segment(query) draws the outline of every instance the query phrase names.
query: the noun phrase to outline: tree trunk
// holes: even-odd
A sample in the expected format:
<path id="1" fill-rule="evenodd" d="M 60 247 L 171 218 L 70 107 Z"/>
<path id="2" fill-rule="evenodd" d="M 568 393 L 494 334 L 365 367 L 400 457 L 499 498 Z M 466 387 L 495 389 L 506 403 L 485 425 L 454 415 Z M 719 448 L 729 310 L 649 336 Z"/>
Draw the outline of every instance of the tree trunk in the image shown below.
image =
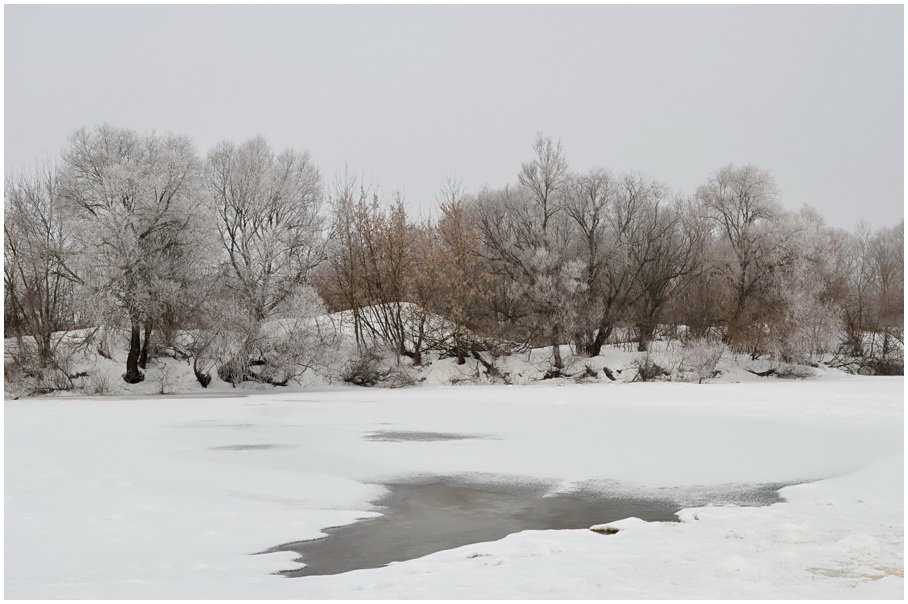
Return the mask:
<path id="1" fill-rule="evenodd" d="M 461 365 L 465 364 L 465 353 L 463 344 L 460 337 L 455 336 L 454 344 L 455 348 L 455 352 L 457 360 L 457 364 Z"/>
<path id="2" fill-rule="evenodd" d="M 638 334 L 638 344 L 637 348 L 638 352 L 646 352 L 648 345 L 652 340 L 655 329 L 653 322 L 646 322 L 644 323 L 638 323 L 636 327 Z"/>
<path id="3" fill-rule="evenodd" d="M 47 332 L 36 335 L 35 340 L 38 346 L 39 362 L 41 368 L 47 368 L 53 361 L 53 355 L 51 341 L 51 333 Z"/>
<path id="4" fill-rule="evenodd" d="M 594 338 L 586 347 L 585 352 L 591 357 L 599 355 L 603 346 L 610 336 L 613 330 L 613 326 L 610 324 L 602 322 L 600 325 Z"/>
<path id="5" fill-rule="evenodd" d="M 736 287 L 737 290 L 735 304 L 732 314 L 728 321 L 724 341 L 734 350 L 741 350 L 747 339 L 745 335 L 748 327 L 745 315 L 745 310 L 747 302 L 747 295 L 745 278 L 743 272 Z"/>
<path id="6" fill-rule="evenodd" d="M 198 382 L 203 388 L 207 388 L 211 381 L 211 377 L 210 374 L 204 372 L 199 369 L 198 364 L 198 360 L 194 358 L 193 365 L 193 371 L 196 378 Z"/>
<path id="7" fill-rule="evenodd" d="M 138 363 L 141 352 L 141 327 L 137 320 L 132 320 L 131 325 L 130 346 L 126 362 L 126 372 L 122 378 L 128 383 L 138 383 L 144 380 L 144 374 L 139 370 Z"/>
<path id="8" fill-rule="evenodd" d="M 231 383 L 233 387 L 249 378 L 250 374 L 247 370 L 251 363 L 252 354 L 255 349 L 260 327 L 257 325 L 254 329 L 249 331 L 240 348 L 232 358 L 217 368 L 218 377 L 223 381 Z"/>
<path id="9" fill-rule="evenodd" d="M 146 324 L 144 330 L 144 336 L 138 361 L 138 366 L 142 369 L 146 369 L 148 357 L 149 343 L 152 329 L 150 324 Z"/>
<path id="10" fill-rule="evenodd" d="M 414 344 L 414 353 L 412 357 L 415 366 L 422 366 L 422 347 L 425 334 L 425 329 L 426 317 L 424 314 L 420 319 L 420 320 L 417 338 Z"/>
<path id="11" fill-rule="evenodd" d="M 554 369 L 559 371 L 564 368 L 563 361 L 561 355 L 560 346 L 556 341 L 552 346 L 554 358 Z"/>
<path id="12" fill-rule="evenodd" d="M 487 375 L 491 377 L 500 377 L 501 375 L 497 368 L 490 362 L 485 360 L 479 352 L 475 350 L 472 350 L 471 353 L 473 357 L 477 360 L 485 367 Z"/>

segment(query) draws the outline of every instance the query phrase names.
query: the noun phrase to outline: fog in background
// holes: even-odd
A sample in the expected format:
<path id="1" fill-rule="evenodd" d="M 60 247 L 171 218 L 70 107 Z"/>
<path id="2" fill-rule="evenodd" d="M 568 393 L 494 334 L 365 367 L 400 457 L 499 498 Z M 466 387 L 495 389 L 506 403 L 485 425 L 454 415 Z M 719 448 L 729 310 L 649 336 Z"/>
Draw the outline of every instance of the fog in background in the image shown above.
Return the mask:
<path id="1" fill-rule="evenodd" d="M 617 171 L 633 169 L 656 177 L 674 189 L 691 193 L 715 170 L 729 163 L 754 163 L 773 172 L 787 209 L 810 203 L 833 225 L 851 229 L 861 217 L 874 226 L 892 225 L 903 217 L 903 6 L 574 6 L 5 6 L 5 170 L 16 171 L 54 160 L 73 130 L 105 122 L 142 131 L 171 131 L 191 136 L 202 154 L 223 138 L 241 140 L 263 133 L 274 147 L 309 150 L 329 182 L 346 166 L 388 194 L 399 190 L 412 210 L 431 216 L 442 182 L 454 174 L 469 192 L 514 181 L 521 162 L 530 158 L 537 131 L 562 139 L 572 170 L 601 166 Z"/>

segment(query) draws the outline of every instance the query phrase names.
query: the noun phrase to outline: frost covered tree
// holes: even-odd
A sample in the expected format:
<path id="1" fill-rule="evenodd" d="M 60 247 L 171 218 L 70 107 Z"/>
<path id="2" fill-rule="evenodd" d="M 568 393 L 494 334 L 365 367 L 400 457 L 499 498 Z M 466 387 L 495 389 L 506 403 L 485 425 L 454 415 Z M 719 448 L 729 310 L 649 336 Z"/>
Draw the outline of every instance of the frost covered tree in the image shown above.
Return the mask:
<path id="1" fill-rule="evenodd" d="M 569 178 L 567 163 L 560 145 L 540 135 L 534 145 L 535 159 L 523 164 L 519 173 L 517 186 L 481 195 L 478 204 L 478 225 L 483 237 L 485 253 L 494 264 L 496 270 L 506 281 L 513 296 L 525 307 L 524 324 L 531 340 L 540 340 L 552 346 L 554 370 L 559 371 L 564 367 L 560 346 L 572 331 L 573 318 L 569 312 L 577 307 L 572 300 L 584 289 L 582 261 L 570 256 L 572 230 L 564 207 Z"/>
<path id="2" fill-rule="evenodd" d="M 204 173 L 204 180 L 210 206 L 214 213 L 222 251 L 222 269 L 230 299 L 237 305 L 245 323 L 243 340 L 230 361 L 219 369 L 222 379 L 236 383 L 248 377 L 246 369 L 253 356 L 262 325 L 309 284 L 312 271 L 323 258 L 324 246 L 323 219 L 320 212 L 323 200 L 321 177 L 308 154 L 288 150 L 276 155 L 263 138 L 257 137 L 238 145 L 227 141 L 218 144 L 208 155 Z"/>
<path id="3" fill-rule="evenodd" d="M 809 208 L 803 208 L 800 212 L 780 214 L 772 234 L 774 241 L 768 261 L 773 267 L 769 285 L 761 294 L 759 301 L 764 310 L 761 322 L 763 329 L 752 335 L 756 349 L 770 353 L 774 358 L 787 362 L 797 362 L 831 351 L 834 347 L 838 323 L 837 301 L 832 286 L 834 278 L 834 239 L 818 214 Z"/>
<path id="4" fill-rule="evenodd" d="M 349 311 L 360 347 L 381 346 L 420 365 L 428 351 L 464 360 L 490 350 L 551 347 L 553 376 L 563 370 L 562 344 L 594 357 L 606 342 L 631 333 L 643 351 L 663 324 L 687 340 L 722 340 L 734 350 L 788 362 L 825 354 L 834 348 L 843 367 L 867 373 L 902 372 L 904 276 L 903 224 L 874 231 L 862 226 L 853 234 L 827 228 L 815 211 L 783 212 L 771 174 L 754 166 L 728 166 L 713 173 L 691 198 L 682 200 L 653 178 L 598 169 L 571 173 L 560 143 L 539 134 L 512 184 L 467 195 L 453 180 L 443 193 L 438 220 L 414 221 L 399 198 L 388 204 L 356 180 L 343 178 L 329 197 L 308 153 L 275 153 L 261 136 L 240 144 L 221 142 L 200 163 L 188 138 L 103 127 L 75 132 L 64 151 L 61 169 L 7 180 L 5 188 L 5 326 L 34 349 L 33 363 L 54 370 L 55 331 L 88 325 L 104 327 L 97 352 L 110 358 L 109 336 L 128 330 L 125 381 L 140 382 L 148 360 L 161 353 L 192 358 L 199 382 L 207 386 L 211 369 L 232 383 L 250 379 L 281 385 L 324 359 L 334 337 L 317 317 L 329 309 Z M 331 223 L 320 211 L 330 197 Z"/>
<path id="5" fill-rule="evenodd" d="M 550 138 L 539 134 L 533 146 L 535 157 L 530 162 L 524 162 L 518 175 L 518 183 L 528 194 L 531 204 L 531 209 L 540 234 L 545 237 L 550 227 L 555 228 L 552 220 L 562 212 L 564 203 L 564 192 L 569 176 L 568 165 L 560 142 L 555 142 Z"/>
<path id="6" fill-rule="evenodd" d="M 140 369 L 147 355 L 150 332 L 169 310 L 182 303 L 182 291 L 194 277 L 186 271 L 195 264 L 193 222 L 199 218 L 197 186 L 199 162 L 189 138 L 173 135 L 140 135 L 133 131 L 104 125 L 92 131 L 78 130 L 63 153 L 65 171 L 61 183 L 61 195 L 81 245 L 77 254 L 83 278 L 98 308 L 111 308 L 127 324 L 130 335 L 124 380 L 133 383 L 143 380 L 144 375 Z"/>
<path id="7" fill-rule="evenodd" d="M 615 319 L 615 309 L 622 304 L 617 299 L 626 291 L 624 285 L 626 252 L 611 220 L 618 200 L 620 184 L 607 170 L 595 169 L 586 173 L 574 176 L 569 183 L 565 200 L 565 211 L 572 223 L 575 252 L 578 258 L 583 260 L 584 302 L 578 310 L 573 339 L 577 348 L 591 356 L 596 356 L 611 333 Z"/>
<path id="8" fill-rule="evenodd" d="M 840 351 L 846 363 L 857 363 L 857 370 L 870 373 L 900 373 L 903 369 L 903 332 L 904 268 L 903 223 L 874 232 L 865 224 L 859 224 L 854 234 L 847 235 L 841 268 L 845 286 L 841 309 L 843 336 Z"/>
<path id="9" fill-rule="evenodd" d="M 747 332 L 755 323 L 760 306 L 753 303 L 761 288 L 768 284 L 772 271 L 772 265 L 768 260 L 773 242 L 773 223 L 781 212 L 775 183 L 769 172 L 752 165 L 740 167 L 729 165 L 717 171 L 697 191 L 698 200 L 716 228 L 723 249 L 716 257 L 716 268 L 725 278 L 731 291 L 726 317 L 727 327 L 726 339 L 731 343 L 741 345 L 747 338 Z"/>
<path id="10" fill-rule="evenodd" d="M 631 319 L 631 309 L 636 296 L 635 281 L 642 276 L 643 264 L 649 262 L 646 255 L 639 255 L 639 249 L 646 247 L 646 218 L 665 195 L 664 187 L 655 181 L 637 174 L 626 174 L 616 178 L 604 170 L 595 170 L 572 179 L 565 207 L 575 233 L 572 237 L 577 256 L 584 266 L 584 291 L 577 311 L 579 319 L 574 340 L 590 356 L 597 355 L 616 327 L 621 323 Z"/>
<path id="11" fill-rule="evenodd" d="M 864 350 L 864 334 L 870 327 L 869 317 L 872 295 L 872 286 L 874 281 L 870 250 L 872 234 L 866 223 L 859 223 L 854 233 L 845 234 L 845 253 L 843 257 L 843 266 L 846 294 L 842 309 L 845 354 L 856 357 L 862 357 Z"/>
<path id="12" fill-rule="evenodd" d="M 901 223 L 892 227 L 882 229 L 874 239 L 871 250 L 875 279 L 877 287 L 876 322 L 881 336 L 879 346 L 878 360 L 874 373 L 903 374 L 904 319 L 904 220 Z"/>
<path id="13" fill-rule="evenodd" d="M 904 221 L 897 225 L 881 229 L 872 239 L 870 249 L 872 271 L 877 293 L 875 308 L 876 322 L 881 330 L 902 330 L 904 318 L 903 310 L 904 290 Z"/>

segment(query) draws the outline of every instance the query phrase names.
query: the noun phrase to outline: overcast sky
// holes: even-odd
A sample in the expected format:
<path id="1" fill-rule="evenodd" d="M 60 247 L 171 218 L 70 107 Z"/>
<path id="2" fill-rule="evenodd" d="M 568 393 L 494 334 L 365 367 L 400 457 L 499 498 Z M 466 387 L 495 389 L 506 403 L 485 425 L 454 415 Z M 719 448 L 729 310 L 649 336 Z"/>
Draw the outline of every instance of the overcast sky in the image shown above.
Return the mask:
<path id="1" fill-rule="evenodd" d="M 400 191 L 410 207 L 428 215 L 445 177 L 456 174 L 468 190 L 512 182 L 538 131 L 561 139 L 572 169 L 633 169 L 657 178 L 674 189 L 690 193 L 716 169 L 729 163 L 754 163 L 774 173 L 786 207 L 815 206 L 830 224 L 851 229 L 861 217 L 874 226 L 890 225 L 903 218 L 903 7 L 899 6 L 452 6 L 5 6 L 5 169 L 20 170 L 56 158 L 73 130 L 106 122 L 144 132 L 153 130 L 190 135 L 202 154 L 223 138 L 241 140 L 263 133 L 274 147 L 308 150 L 329 181 L 347 165 L 385 192 Z"/>

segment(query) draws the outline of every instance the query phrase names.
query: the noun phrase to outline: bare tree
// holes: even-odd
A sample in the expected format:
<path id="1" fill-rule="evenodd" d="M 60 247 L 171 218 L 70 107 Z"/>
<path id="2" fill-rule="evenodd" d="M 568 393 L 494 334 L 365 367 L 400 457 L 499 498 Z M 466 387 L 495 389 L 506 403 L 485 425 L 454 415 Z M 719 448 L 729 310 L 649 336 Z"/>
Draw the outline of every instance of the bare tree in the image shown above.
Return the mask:
<path id="1" fill-rule="evenodd" d="M 658 198 L 642 212 L 640 234 L 634 245 L 629 249 L 636 298 L 634 302 L 634 318 L 638 339 L 638 351 L 645 351 L 653 336 L 664 306 L 682 285 L 681 279 L 693 272 L 700 243 L 699 238 L 700 232 L 686 221 L 684 215 L 675 207 L 671 207 Z"/>
<path id="2" fill-rule="evenodd" d="M 859 223 L 854 233 L 847 234 L 845 241 L 842 268 L 844 276 L 846 296 L 842 306 L 845 354 L 855 357 L 864 357 L 864 335 L 871 325 L 869 317 L 874 279 L 870 251 L 872 234 L 869 226 L 864 223 Z"/>
<path id="3" fill-rule="evenodd" d="M 610 217 L 617 204 L 620 185 L 610 173 L 601 169 L 594 169 L 587 173 L 573 177 L 568 186 L 565 204 L 565 211 L 572 221 L 575 231 L 576 256 L 584 261 L 585 303 L 578 310 L 573 339 L 578 348 L 591 356 L 597 355 L 611 332 L 609 318 L 619 289 L 611 296 L 609 277 L 619 274 L 624 252 L 611 228 Z"/>
<path id="4" fill-rule="evenodd" d="M 681 334 L 687 340 L 714 339 L 722 335 L 717 328 L 722 322 L 722 307 L 725 302 L 728 285 L 727 279 L 716 267 L 718 263 L 712 258 L 711 253 L 715 251 L 713 223 L 695 197 L 682 202 L 678 208 L 683 217 L 684 230 L 692 245 L 691 272 L 678 281 L 677 288 L 666 305 L 666 316 L 669 323 L 681 329 Z"/>
<path id="5" fill-rule="evenodd" d="M 387 345 L 395 354 L 410 357 L 418 366 L 429 343 L 427 338 L 431 320 L 426 308 L 434 303 L 441 276 L 434 268 L 435 242 L 429 225 L 414 225 L 409 219 L 401 199 L 397 199 L 388 207 L 384 206 L 377 194 L 369 192 L 349 177 L 338 182 L 333 202 L 334 218 L 328 275 L 323 278 L 323 288 L 338 307 L 350 311 L 358 346 L 370 347 L 376 344 Z"/>
<path id="6" fill-rule="evenodd" d="M 477 346 L 476 330 L 489 328 L 490 312 L 490 301 L 492 296 L 493 278 L 481 255 L 482 236 L 477 223 L 475 200 L 466 198 L 458 181 L 450 179 L 442 191 L 443 200 L 440 205 L 442 216 L 435 227 L 435 232 L 438 249 L 435 270 L 443 275 L 434 309 L 452 322 L 451 336 L 451 346 L 459 364 L 463 364 L 468 354 L 477 355 L 485 346 Z"/>
<path id="7" fill-rule="evenodd" d="M 879 230 L 871 242 L 870 253 L 874 277 L 878 291 L 876 306 L 877 322 L 881 329 L 894 328 L 901 331 L 904 320 L 903 308 L 904 292 L 904 221 L 897 225 Z"/>
<path id="8" fill-rule="evenodd" d="M 875 333 L 872 342 L 872 372 L 876 373 L 894 374 L 903 372 L 904 274 L 904 222 L 892 227 L 881 229 L 871 238 L 868 251 L 870 270 L 872 299 L 870 311 L 870 322 Z"/>
<path id="9" fill-rule="evenodd" d="M 639 263 L 644 257 L 634 257 L 631 252 L 645 243 L 645 215 L 664 194 L 664 187 L 655 181 L 633 174 L 627 174 L 615 179 L 605 171 L 599 170 L 574 178 L 566 207 L 577 233 L 578 256 L 585 264 L 585 291 L 578 331 L 574 339 L 589 356 L 597 355 L 619 322 L 628 319 L 634 296 L 634 277 L 639 271 Z"/>
<path id="10" fill-rule="evenodd" d="M 15 335 L 18 340 L 18 352 L 23 354 L 28 347 L 22 339 L 23 335 L 31 336 L 34 346 L 35 358 L 39 369 L 55 365 L 55 352 L 62 336 L 54 333 L 73 326 L 74 316 L 73 285 L 80 280 L 70 266 L 73 243 L 71 232 L 67 229 L 60 212 L 59 178 L 56 168 L 49 168 L 32 176 L 8 177 L 5 186 L 4 256 L 4 280 L 6 311 L 6 331 Z"/>
<path id="11" fill-rule="evenodd" d="M 768 172 L 752 165 L 746 165 L 740 168 L 730 165 L 714 173 L 707 183 L 698 189 L 697 196 L 704 209 L 712 219 L 720 236 L 728 248 L 728 260 L 720 263 L 719 268 L 731 285 L 733 296 L 727 318 L 728 330 L 726 337 L 730 342 L 739 343 L 752 320 L 747 316 L 749 305 L 755 294 L 767 281 L 772 268 L 765 260 L 769 252 L 771 229 L 767 226 L 779 216 L 778 194 L 774 181 Z"/>
<path id="12" fill-rule="evenodd" d="M 551 219 L 562 210 L 564 198 L 563 191 L 569 175 L 567 163 L 560 143 L 539 133 L 533 147 L 535 156 L 533 160 L 522 164 L 518 177 L 520 186 L 528 190 L 533 201 L 533 212 L 544 237 L 546 233 Z"/>

